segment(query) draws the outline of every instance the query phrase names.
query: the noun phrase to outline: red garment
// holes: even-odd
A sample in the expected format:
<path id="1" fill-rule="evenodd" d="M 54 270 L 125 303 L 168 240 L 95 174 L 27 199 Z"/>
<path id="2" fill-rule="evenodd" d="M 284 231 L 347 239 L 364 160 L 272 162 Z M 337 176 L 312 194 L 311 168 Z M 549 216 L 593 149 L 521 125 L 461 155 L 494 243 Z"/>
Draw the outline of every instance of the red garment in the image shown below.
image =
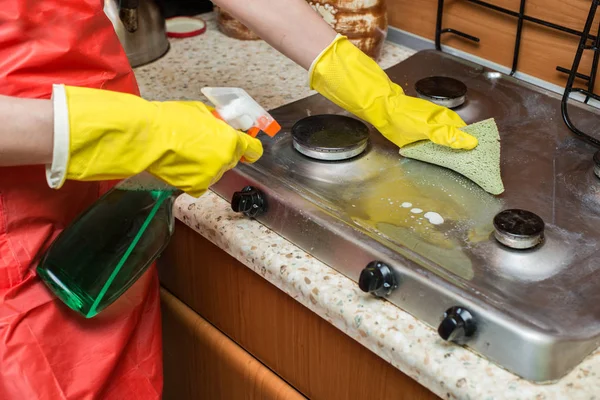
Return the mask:
<path id="1" fill-rule="evenodd" d="M 0 167 L 0 400 L 59 399 L 160 399 L 162 389 L 162 367 L 160 313 L 157 275 L 154 266 L 119 300 L 94 319 L 85 319 L 53 297 L 34 272 L 42 252 L 68 223 L 97 199 L 102 189 L 98 183 L 67 182 L 61 190 L 51 190 L 46 183 L 44 167 Z M 50 98 L 53 83 L 100 88 L 139 94 L 136 81 L 110 21 L 103 12 L 103 0 L 4 0 L 0 9 L 0 94 L 33 98 Z"/>

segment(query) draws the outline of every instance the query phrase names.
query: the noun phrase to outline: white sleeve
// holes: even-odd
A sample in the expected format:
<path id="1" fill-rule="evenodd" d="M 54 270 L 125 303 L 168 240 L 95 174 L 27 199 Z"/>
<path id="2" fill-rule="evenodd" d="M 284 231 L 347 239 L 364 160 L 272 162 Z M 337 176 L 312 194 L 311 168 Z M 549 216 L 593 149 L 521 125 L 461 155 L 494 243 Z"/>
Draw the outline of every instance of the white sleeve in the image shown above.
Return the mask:
<path id="1" fill-rule="evenodd" d="M 52 98 L 54 114 L 54 135 L 52 164 L 46 166 L 46 176 L 48 184 L 51 188 L 56 189 L 60 188 L 63 184 L 66 178 L 66 172 L 69 160 L 70 136 L 69 120 L 66 93 L 64 85 L 53 85 Z"/>

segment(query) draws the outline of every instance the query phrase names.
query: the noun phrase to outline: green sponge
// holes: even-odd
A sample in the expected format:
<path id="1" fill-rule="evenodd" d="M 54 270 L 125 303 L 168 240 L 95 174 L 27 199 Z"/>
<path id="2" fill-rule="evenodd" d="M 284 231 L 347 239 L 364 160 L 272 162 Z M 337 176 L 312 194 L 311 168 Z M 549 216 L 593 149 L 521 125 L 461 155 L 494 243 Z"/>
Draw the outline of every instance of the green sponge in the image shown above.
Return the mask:
<path id="1" fill-rule="evenodd" d="M 468 126 L 460 130 L 477 137 L 479 144 L 474 150 L 457 150 L 435 144 L 428 141 L 418 142 L 405 147 L 399 151 L 402 156 L 441 166 L 452 170 L 470 179 L 486 191 L 494 195 L 498 195 L 504 192 L 504 186 L 501 178 L 500 167 L 500 136 L 494 119 L 489 119 Z"/>

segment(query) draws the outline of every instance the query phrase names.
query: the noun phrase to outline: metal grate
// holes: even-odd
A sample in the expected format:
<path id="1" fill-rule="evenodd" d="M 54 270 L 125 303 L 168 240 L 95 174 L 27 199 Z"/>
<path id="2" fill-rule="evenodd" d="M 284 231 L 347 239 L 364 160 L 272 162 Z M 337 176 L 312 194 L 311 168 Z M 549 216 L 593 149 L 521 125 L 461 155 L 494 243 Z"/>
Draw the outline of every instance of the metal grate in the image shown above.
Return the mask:
<path id="1" fill-rule="evenodd" d="M 596 36 L 591 34 L 591 29 L 593 25 L 597 9 L 600 4 L 600 0 L 591 0 L 590 10 L 582 31 L 576 30 L 527 15 L 525 11 L 527 0 L 520 0 L 519 12 L 514 11 L 480 0 L 462 0 L 518 19 L 517 24 L 514 51 L 510 75 L 513 76 L 517 72 L 523 27 L 525 21 L 579 37 L 580 41 L 577 49 L 572 67 L 568 69 L 560 66 L 556 67 L 557 71 L 567 74 L 568 78 L 561 105 L 561 112 L 565 123 L 572 132 L 596 146 L 600 146 L 600 140 L 582 131 L 575 126 L 569 114 L 568 104 L 571 99 L 571 94 L 576 93 L 585 96 L 584 103 L 588 104 L 591 98 L 600 102 L 600 96 L 594 93 L 594 88 L 600 55 L 600 34 Z M 438 0 L 435 41 L 436 49 L 441 52 L 441 38 L 443 34 L 450 33 L 474 42 L 480 42 L 479 38 L 452 28 L 442 28 L 443 17 L 445 0 Z M 578 72 L 581 60 L 585 51 L 590 51 L 594 52 L 591 70 L 589 76 Z M 574 85 L 576 77 L 586 82 L 586 88 L 576 88 Z"/>

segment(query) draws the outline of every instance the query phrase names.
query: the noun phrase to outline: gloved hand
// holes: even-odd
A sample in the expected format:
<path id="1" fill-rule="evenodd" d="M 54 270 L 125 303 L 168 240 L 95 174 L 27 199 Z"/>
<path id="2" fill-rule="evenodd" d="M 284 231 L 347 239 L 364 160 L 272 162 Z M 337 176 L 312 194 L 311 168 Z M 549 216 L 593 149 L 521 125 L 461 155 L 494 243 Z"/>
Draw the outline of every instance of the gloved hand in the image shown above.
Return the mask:
<path id="1" fill-rule="evenodd" d="M 334 103 L 373 125 L 385 137 L 400 147 L 414 142 L 428 139 L 435 143 L 457 149 L 473 149 L 478 143 L 476 138 L 460 131 L 466 124 L 456 113 L 447 108 L 436 105 L 431 102 L 405 95 L 401 87 L 391 81 L 377 63 L 363 53 L 344 36 L 338 35 L 334 40 L 314 61 L 309 71 L 310 86 Z"/>
<path id="2" fill-rule="evenodd" d="M 53 91 L 55 130 L 53 163 L 47 172 L 48 181 L 51 187 L 59 188 L 66 179 L 82 181 L 123 179 L 147 171 L 167 183 L 195 197 L 200 196 L 228 170 L 232 168 L 243 158 L 250 163 L 261 158 L 263 150 L 261 142 L 243 132 L 236 130 L 213 116 L 207 106 L 199 102 L 150 102 L 133 95 L 101 90 L 57 85 Z"/>

